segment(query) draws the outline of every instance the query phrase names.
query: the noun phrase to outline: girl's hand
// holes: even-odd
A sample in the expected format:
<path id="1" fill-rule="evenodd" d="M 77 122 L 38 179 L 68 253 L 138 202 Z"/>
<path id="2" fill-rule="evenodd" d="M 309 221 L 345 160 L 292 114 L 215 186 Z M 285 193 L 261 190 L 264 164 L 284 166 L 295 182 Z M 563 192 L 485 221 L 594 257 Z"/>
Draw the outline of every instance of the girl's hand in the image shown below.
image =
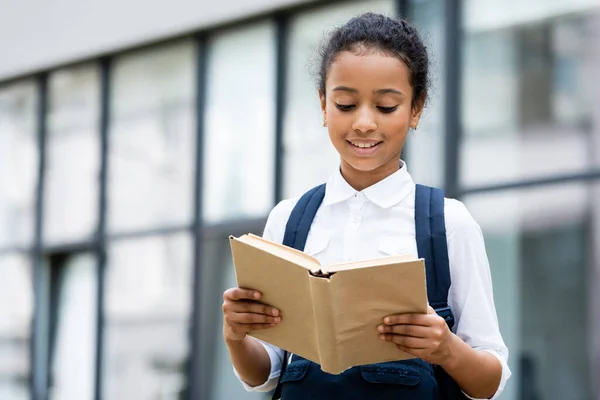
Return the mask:
<path id="1" fill-rule="evenodd" d="M 259 292 L 253 290 L 243 289 L 235 287 L 225 291 L 223 296 L 224 300 L 222 308 L 224 316 L 224 337 L 225 341 L 233 342 L 242 341 L 246 336 L 249 331 L 264 329 L 276 326 L 281 321 L 280 312 L 275 308 L 258 302 L 262 296 Z"/>
<path id="2" fill-rule="evenodd" d="M 395 344 L 400 350 L 420 358 L 430 363 L 443 366 L 451 359 L 453 344 L 458 338 L 451 332 L 443 318 L 439 317 L 430 305 L 427 314 L 406 314 L 394 315 L 384 318 L 384 323 L 378 326 L 378 330 L 381 339 Z"/>

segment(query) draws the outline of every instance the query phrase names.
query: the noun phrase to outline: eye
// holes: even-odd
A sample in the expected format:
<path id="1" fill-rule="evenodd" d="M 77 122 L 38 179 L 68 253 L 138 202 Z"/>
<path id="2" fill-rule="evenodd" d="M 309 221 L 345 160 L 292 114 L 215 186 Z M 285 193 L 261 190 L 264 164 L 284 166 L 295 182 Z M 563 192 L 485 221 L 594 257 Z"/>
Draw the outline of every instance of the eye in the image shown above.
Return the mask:
<path id="1" fill-rule="evenodd" d="M 347 105 L 341 104 L 336 103 L 336 106 L 339 110 L 344 111 L 350 111 L 355 108 L 355 105 L 351 104 Z"/>
<path id="2" fill-rule="evenodd" d="M 378 110 L 384 113 L 391 113 L 395 111 L 398 107 L 397 105 L 392 107 L 388 107 L 378 106 L 377 108 Z"/>

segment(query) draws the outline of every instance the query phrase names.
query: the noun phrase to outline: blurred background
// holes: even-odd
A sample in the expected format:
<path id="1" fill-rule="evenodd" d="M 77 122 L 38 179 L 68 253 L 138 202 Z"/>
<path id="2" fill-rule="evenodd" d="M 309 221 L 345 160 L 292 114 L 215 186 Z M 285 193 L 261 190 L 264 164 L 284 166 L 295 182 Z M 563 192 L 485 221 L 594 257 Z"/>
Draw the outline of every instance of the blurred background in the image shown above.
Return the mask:
<path id="1" fill-rule="evenodd" d="M 235 284 L 227 236 L 262 231 L 268 212 L 278 202 L 326 180 L 339 163 L 322 124 L 311 66 L 324 33 L 358 13 L 373 11 L 407 18 L 419 27 L 433 58 L 434 88 L 420 129 L 410 135 L 404 156 L 416 181 L 445 187 L 448 195 L 463 200 L 483 229 L 491 265 L 498 314 L 513 373 L 501 400 L 600 400 L 600 49 L 600 0 L 391 0 L 329 1 L 269 0 L 74 1 L 0 0 L 0 400 L 84 400 L 267 399 L 265 394 L 245 393 L 234 376 L 222 338 L 221 292 Z"/>

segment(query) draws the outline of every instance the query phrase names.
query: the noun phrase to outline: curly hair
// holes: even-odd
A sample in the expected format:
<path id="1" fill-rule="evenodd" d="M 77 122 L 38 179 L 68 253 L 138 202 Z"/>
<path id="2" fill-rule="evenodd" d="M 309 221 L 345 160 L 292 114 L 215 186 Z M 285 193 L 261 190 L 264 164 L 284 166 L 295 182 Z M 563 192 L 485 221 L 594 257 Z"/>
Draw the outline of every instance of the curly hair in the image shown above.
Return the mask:
<path id="1" fill-rule="evenodd" d="M 380 14 L 370 13 L 365 13 L 350 20 L 342 26 L 335 29 L 322 45 L 319 51 L 318 88 L 325 95 L 326 78 L 331 66 L 341 52 L 349 51 L 359 55 L 367 51 L 377 51 L 387 55 L 396 57 L 405 63 L 410 73 L 410 83 L 413 89 L 412 105 L 418 104 L 424 106 L 430 85 L 429 66 L 429 59 L 427 50 L 416 28 L 405 20 L 397 20 Z"/>

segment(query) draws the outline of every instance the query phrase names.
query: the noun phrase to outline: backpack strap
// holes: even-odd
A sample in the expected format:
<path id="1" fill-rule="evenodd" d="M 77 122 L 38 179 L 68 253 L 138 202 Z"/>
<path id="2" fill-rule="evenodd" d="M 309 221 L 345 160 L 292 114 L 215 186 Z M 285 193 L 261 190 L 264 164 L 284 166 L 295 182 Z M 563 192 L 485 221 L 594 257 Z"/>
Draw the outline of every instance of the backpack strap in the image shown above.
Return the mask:
<path id="1" fill-rule="evenodd" d="M 444 190 L 416 184 L 415 200 L 415 218 L 416 238 L 419 257 L 424 258 L 426 266 L 427 294 L 429 303 L 439 316 L 443 317 L 451 330 L 454 325 L 454 315 L 448 304 L 448 294 L 451 282 L 446 235 L 444 211 Z"/>
<path id="2" fill-rule="evenodd" d="M 299 200 L 293 209 L 286 225 L 283 244 L 301 251 L 304 250 L 309 231 L 313 220 L 324 198 L 326 185 L 322 184 L 305 193 Z M 289 353 L 285 350 L 280 374 L 280 378 L 284 375 L 288 362 Z M 272 400 L 280 399 L 281 395 L 281 378 L 273 395 Z"/>

